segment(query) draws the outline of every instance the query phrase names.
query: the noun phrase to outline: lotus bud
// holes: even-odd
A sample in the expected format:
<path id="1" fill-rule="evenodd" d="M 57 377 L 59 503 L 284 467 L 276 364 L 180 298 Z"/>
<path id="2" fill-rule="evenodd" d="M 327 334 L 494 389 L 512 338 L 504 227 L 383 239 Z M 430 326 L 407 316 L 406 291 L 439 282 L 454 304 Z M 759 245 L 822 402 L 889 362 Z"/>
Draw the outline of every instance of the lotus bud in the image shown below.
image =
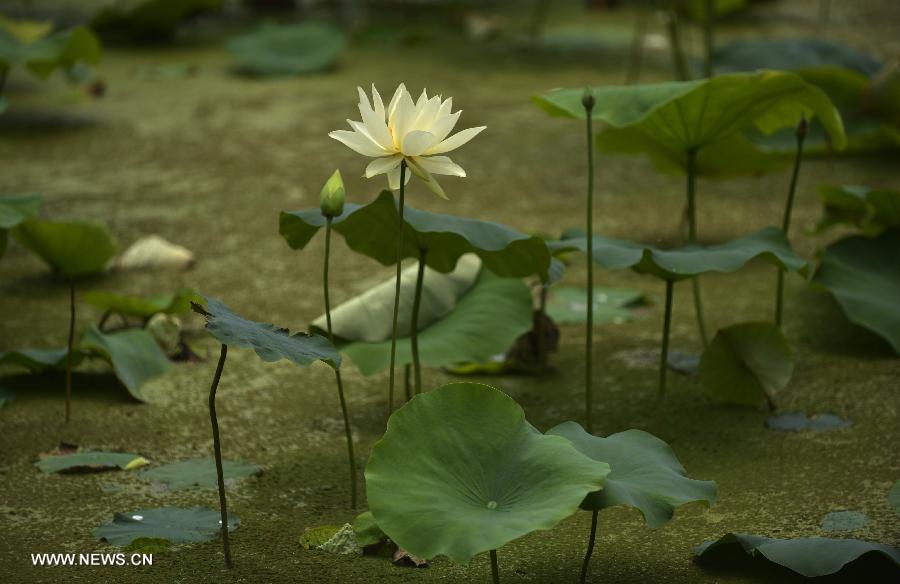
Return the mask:
<path id="1" fill-rule="evenodd" d="M 586 87 L 582 99 L 582 103 L 586 111 L 589 113 L 592 111 L 595 105 L 595 99 L 592 91 L 590 87 Z"/>
<path id="2" fill-rule="evenodd" d="M 328 180 L 323 187 L 320 196 L 320 208 L 323 215 L 327 217 L 335 217 L 341 215 L 343 211 L 345 199 L 345 190 L 344 185 L 340 171 L 336 170 Z"/>
<path id="3" fill-rule="evenodd" d="M 798 140 L 802 141 L 806 138 L 808 127 L 808 123 L 805 115 L 801 117 L 801 119 L 796 129 L 796 133 Z"/>

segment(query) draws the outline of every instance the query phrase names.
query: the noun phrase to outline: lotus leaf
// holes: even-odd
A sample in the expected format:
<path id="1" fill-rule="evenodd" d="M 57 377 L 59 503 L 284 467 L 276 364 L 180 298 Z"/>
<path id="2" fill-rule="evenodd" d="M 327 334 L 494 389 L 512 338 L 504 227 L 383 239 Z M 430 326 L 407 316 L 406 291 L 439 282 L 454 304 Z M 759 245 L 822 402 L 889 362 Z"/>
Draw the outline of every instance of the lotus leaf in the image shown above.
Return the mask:
<path id="1" fill-rule="evenodd" d="M 68 279 L 76 278 L 98 274 L 103 271 L 116 252 L 116 243 L 105 224 L 91 221 L 48 221 L 36 219 L 28 219 L 15 227 L 12 231 L 12 236 L 25 247 L 36 254 L 51 268 L 54 273 Z"/>
<path id="2" fill-rule="evenodd" d="M 148 332 L 138 329 L 131 329 L 107 334 L 101 332 L 96 326 L 91 326 L 82 338 L 81 347 L 102 358 L 111 364 L 118 378 L 128 390 L 131 395 L 141 401 L 145 401 L 140 387 L 151 378 L 164 374 L 170 369 L 171 364 L 153 337 Z"/>
<path id="3" fill-rule="evenodd" d="M 214 540 L 221 532 L 220 512 L 204 507 L 183 508 L 173 507 L 143 509 L 128 513 L 116 513 L 112 522 L 104 525 L 93 530 L 94 537 L 118 546 L 125 546 L 140 538 L 157 538 L 166 540 L 172 543 L 187 543 Z M 240 523 L 237 517 L 229 514 L 228 523 L 229 532 L 235 530 Z"/>
<path id="4" fill-rule="evenodd" d="M 264 76 L 297 75 L 319 72 L 333 68 L 346 42 L 343 34 L 339 29 L 324 23 L 309 22 L 295 25 L 284 25 L 266 24 L 252 32 L 241 35 L 230 40 L 227 46 L 236 59 L 238 71 L 248 74 Z"/>
<path id="5" fill-rule="evenodd" d="M 190 300 L 195 297 L 193 290 L 186 288 L 181 288 L 174 293 L 150 296 L 131 296 L 102 292 L 90 292 L 84 295 L 85 302 L 105 311 L 113 312 L 121 315 L 139 318 L 148 318 L 158 313 L 169 314 L 179 314 L 190 310 Z"/>
<path id="6" fill-rule="evenodd" d="M 886 189 L 874 189 L 857 185 L 833 186 L 823 185 L 818 191 L 824 207 L 823 216 L 816 228 L 816 233 L 820 233 L 838 225 L 852 225 L 859 229 L 863 235 L 876 236 L 889 228 L 900 228 L 900 192 Z"/>
<path id="7" fill-rule="evenodd" d="M 141 477 L 145 480 L 166 485 L 172 491 L 194 487 L 207 488 L 216 488 L 217 480 L 215 461 L 211 459 L 195 459 L 161 466 L 143 472 Z M 258 475 L 263 471 L 259 465 L 228 461 L 223 461 L 223 472 L 226 483 L 247 477 Z"/>
<path id="8" fill-rule="evenodd" d="M 99 63 L 101 56 L 101 47 L 99 41 L 88 28 L 81 26 L 69 30 L 56 33 L 33 40 L 25 41 L 5 27 L 0 26 L 0 69 L 8 69 L 16 67 L 23 67 L 39 78 L 45 79 L 58 68 L 69 69 L 78 63 Z"/>

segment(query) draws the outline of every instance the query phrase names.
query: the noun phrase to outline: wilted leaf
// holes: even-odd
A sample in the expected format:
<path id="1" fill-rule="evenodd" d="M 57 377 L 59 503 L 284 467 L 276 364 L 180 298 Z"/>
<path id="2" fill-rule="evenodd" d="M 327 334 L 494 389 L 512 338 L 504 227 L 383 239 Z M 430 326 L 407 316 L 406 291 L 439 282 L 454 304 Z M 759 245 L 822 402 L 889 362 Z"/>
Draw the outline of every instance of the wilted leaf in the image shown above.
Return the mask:
<path id="1" fill-rule="evenodd" d="M 94 537 L 118 546 L 125 546 L 140 538 L 154 538 L 163 539 L 175 544 L 214 540 L 221 532 L 221 515 L 219 511 L 203 507 L 184 508 L 170 507 L 141 509 L 128 513 L 116 513 L 112 522 L 104 525 L 93 530 Z M 229 514 L 228 521 L 228 530 L 233 531 L 240 523 L 236 516 Z"/>
<path id="2" fill-rule="evenodd" d="M 98 274 L 104 270 L 116 251 L 116 243 L 105 224 L 93 221 L 48 221 L 31 218 L 21 223 L 12 230 L 13 236 L 25 247 L 37 255 L 57 274 L 66 278 L 75 278 Z"/>
<path id="3" fill-rule="evenodd" d="M 188 288 L 180 288 L 175 293 L 150 296 L 134 296 L 122 295 L 104 292 L 89 292 L 84 295 L 84 301 L 102 310 L 126 316 L 141 318 L 148 318 L 158 313 L 171 314 L 179 314 L 190 310 L 190 301 L 195 295 L 194 291 Z"/>
<path id="4" fill-rule="evenodd" d="M 116 261 L 116 268 L 121 269 L 187 269 L 194 264 L 195 258 L 194 253 L 182 246 L 174 244 L 157 235 L 149 235 L 138 240 L 126 249 Z"/>
<path id="5" fill-rule="evenodd" d="M 593 258 L 595 263 L 607 269 L 631 268 L 637 272 L 650 274 L 663 279 L 677 281 L 708 272 L 735 272 L 754 259 L 762 259 L 785 271 L 804 271 L 808 262 L 795 254 L 781 229 L 771 226 L 754 233 L 725 243 L 706 246 L 691 244 L 678 249 L 666 250 L 625 240 L 612 239 L 597 235 L 593 235 Z M 556 253 L 572 250 L 587 251 L 587 239 L 583 231 L 574 229 L 565 232 L 560 240 L 548 244 Z"/>
<path id="6" fill-rule="evenodd" d="M 844 531 L 851 531 L 860 529 L 868 525 L 871 521 L 868 516 L 861 512 L 848 510 L 846 511 L 836 511 L 828 513 L 823 519 L 821 526 L 823 530 L 827 532 Z"/>
<path id="7" fill-rule="evenodd" d="M 784 540 L 740 533 L 729 533 L 714 542 L 708 540 L 694 549 L 700 563 L 711 564 L 726 562 L 730 564 L 731 552 L 742 551 L 752 557 L 760 557 L 810 578 L 837 573 L 850 564 L 860 563 L 883 569 L 882 574 L 896 573 L 900 564 L 900 551 L 888 545 L 852 539 L 834 539 L 814 537 Z"/>
<path id="8" fill-rule="evenodd" d="M 206 329 L 216 340 L 225 345 L 243 348 L 252 348 L 260 358 L 267 362 L 273 362 L 284 358 L 300 366 L 305 366 L 320 360 L 336 369 L 340 366 L 341 356 L 328 339 L 322 336 L 299 333 L 291 335 L 287 329 L 278 328 L 273 325 L 247 320 L 234 313 L 223 303 L 214 299 L 204 297 L 206 304 L 205 308 L 192 302 L 193 310 L 206 317 Z"/>
<path id="9" fill-rule="evenodd" d="M 417 557 L 411 554 L 402 548 L 398 547 L 394 552 L 392 556 L 392 562 L 396 565 L 401 566 L 421 568 L 428 567 L 428 561 Z"/>
<path id="10" fill-rule="evenodd" d="M 691 502 L 702 501 L 711 506 L 716 501 L 717 489 L 715 482 L 690 479 L 669 445 L 658 438 L 644 431 L 633 429 L 611 435 L 605 438 L 589 434 L 576 422 L 566 422 L 549 430 L 546 434 L 561 436 L 570 441 L 578 451 L 595 460 L 608 464 L 611 470 L 603 485 L 603 489 L 589 494 L 580 506 L 584 509 L 597 510 L 620 505 L 632 506 L 640 510 L 649 526 L 655 528 L 660 526 L 672 519 L 676 507 Z"/>
<path id="11" fill-rule="evenodd" d="M 237 62 L 236 69 L 242 73 L 264 76 L 297 75 L 325 71 L 333 68 L 346 42 L 344 34 L 338 29 L 328 24 L 315 22 L 306 22 L 300 24 L 290 25 L 265 24 L 253 32 L 243 34 L 228 41 L 227 47 Z"/>
<path id="12" fill-rule="evenodd" d="M 802 430 L 825 431 L 848 428 L 852 426 L 852 421 L 842 419 L 838 416 L 831 414 L 819 414 L 808 417 L 804 412 L 789 412 L 767 418 L 766 425 L 772 429 L 786 431 L 798 431 Z"/>
<path id="13" fill-rule="evenodd" d="M 887 230 L 876 238 L 856 236 L 846 238 L 829 245 L 823 252 L 821 262 L 812 280 L 832 293 L 845 314 L 850 321 L 871 331 L 885 339 L 893 348 L 895 352 L 900 353 L 900 299 L 900 263 L 896 252 L 900 247 L 900 230 Z"/>
<path id="14" fill-rule="evenodd" d="M 166 373 L 171 366 L 169 361 L 152 336 L 144 330 L 132 329 L 105 334 L 92 325 L 82 339 L 81 348 L 90 350 L 92 355 L 97 355 L 111 364 L 118 378 L 133 397 L 144 402 L 140 389 L 145 382 L 152 378 Z"/>
<path id="15" fill-rule="evenodd" d="M 457 382 L 417 396 L 391 415 L 385 435 L 375 446 L 366 468 L 366 487 L 370 509 L 379 527 L 399 546 L 421 559 L 444 555 L 458 563 L 466 563 L 476 554 L 497 548 L 532 531 L 549 529 L 577 510 L 584 497 L 602 486 L 610 467 L 582 455 L 564 437 L 543 435 L 526 421 L 523 410 L 509 397 L 491 386 Z"/>
<path id="16" fill-rule="evenodd" d="M 167 486 L 169 491 L 174 491 L 193 487 L 208 488 L 217 488 L 217 474 L 215 461 L 211 459 L 194 459 L 161 466 L 150 469 L 141 474 L 142 479 Z M 257 476 L 262 473 L 262 469 L 259 465 L 222 460 L 225 484 L 252 476 Z"/>
<path id="17" fill-rule="evenodd" d="M 426 265 L 442 273 L 447 273 L 455 269 L 460 258 L 466 254 L 473 253 L 479 256 L 489 270 L 498 276 L 519 278 L 535 275 L 547 280 L 551 261 L 550 253 L 541 237 L 527 235 L 500 224 L 450 215 L 421 211 L 406 205 L 404 211 L 403 258 L 419 258 L 420 250 L 426 250 Z M 399 216 L 393 194 L 389 191 L 383 191 L 374 202 L 364 206 L 349 203 L 345 205 L 343 214 L 333 219 L 333 229 L 343 236 L 351 249 L 374 259 L 383 265 L 394 265 L 397 260 L 397 233 L 399 229 Z M 303 249 L 326 222 L 319 208 L 295 212 L 282 212 L 280 216 L 280 233 L 292 249 Z"/>
<path id="18" fill-rule="evenodd" d="M 770 402 L 775 393 L 787 386 L 793 372 L 793 352 L 787 340 L 777 327 L 768 322 L 750 322 L 735 325 L 719 330 L 702 355 L 699 370 L 700 383 L 721 402 L 754 407 L 765 399 Z"/>

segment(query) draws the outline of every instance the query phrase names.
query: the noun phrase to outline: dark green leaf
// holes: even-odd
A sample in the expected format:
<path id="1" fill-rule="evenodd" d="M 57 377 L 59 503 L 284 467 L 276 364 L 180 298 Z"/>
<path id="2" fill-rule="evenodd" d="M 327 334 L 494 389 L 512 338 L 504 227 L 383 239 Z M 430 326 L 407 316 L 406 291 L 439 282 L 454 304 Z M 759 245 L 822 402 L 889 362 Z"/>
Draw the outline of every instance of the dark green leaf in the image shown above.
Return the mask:
<path id="1" fill-rule="evenodd" d="M 715 68 L 718 73 L 751 72 L 761 69 L 773 69 L 791 71 L 828 67 L 834 67 L 854 71 L 869 77 L 875 74 L 881 67 L 880 62 L 875 58 L 834 40 L 819 38 L 786 38 L 774 39 L 755 38 L 737 40 L 722 44 L 715 48 L 714 57 Z"/>
<path id="2" fill-rule="evenodd" d="M 595 287 L 594 292 L 593 315 L 594 323 L 620 323 L 633 319 L 633 314 L 629 309 L 646 303 L 643 293 L 638 290 Z M 548 290 L 546 310 L 548 315 L 558 324 L 576 323 L 585 323 L 587 313 L 586 290 L 582 288 L 557 286 Z"/>
<path id="3" fill-rule="evenodd" d="M 836 573 L 849 564 L 860 563 L 886 567 L 882 574 L 897 573 L 900 565 L 900 551 L 888 545 L 852 539 L 832 539 L 815 537 L 784 540 L 740 533 L 729 533 L 714 542 L 705 542 L 694 549 L 701 563 L 714 564 L 726 559 L 730 550 L 741 550 L 750 556 L 764 558 L 809 578 L 823 576 Z"/>
<path id="4" fill-rule="evenodd" d="M 781 230 L 770 226 L 750 235 L 721 244 L 706 246 L 690 245 L 674 250 L 661 250 L 656 247 L 593 235 L 593 258 L 596 263 L 607 269 L 631 268 L 640 273 L 647 273 L 663 279 L 679 280 L 708 272 L 733 272 L 741 268 L 749 261 L 756 258 L 762 259 L 786 271 L 804 271 L 807 262 L 795 254 Z M 582 230 L 570 230 L 563 234 L 563 239 L 548 244 L 554 251 L 563 252 L 569 250 L 586 251 L 587 241 Z"/>
<path id="5" fill-rule="evenodd" d="M 108 5 L 97 13 L 92 20 L 91 25 L 104 38 L 121 42 L 134 41 L 154 41 L 167 40 L 173 36 L 179 24 L 187 18 L 201 12 L 219 9 L 223 0 L 138 0 L 126 3 L 116 3 Z"/>
<path id="6" fill-rule="evenodd" d="M 699 370 L 700 382 L 710 393 L 723 402 L 740 405 L 754 406 L 766 399 L 771 399 L 774 393 L 786 387 L 793 373 L 793 352 L 787 340 L 777 327 L 768 322 L 749 322 L 735 325 L 719 330 L 702 355 Z"/>
<path id="7" fill-rule="evenodd" d="M 86 302 L 102 310 L 138 318 L 148 318 L 158 313 L 171 314 L 179 314 L 190 310 L 190 301 L 195 295 L 194 291 L 188 288 L 180 288 L 175 293 L 150 296 L 131 296 L 102 292 L 89 292 L 83 297 Z"/>
<path id="8" fill-rule="evenodd" d="M 333 68 L 346 42 L 343 33 L 338 29 L 328 24 L 315 22 L 307 22 L 296 25 L 284 25 L 266 24 L 254 31 L 234 38 L 227 43 L 227 47 L 236 59 L 238 71 L 248 74 L 266 76 L 297 75 L 325 71 Z"/>
<path id="9" fill-rule="evenodd" d="M 701 501 L 711 505 L 716 501 L 717 489 L 715 482 L 690 479 L 669 445 L 658 438 L 644 431 L 633 429 L 611 435 L 605 438 L 589 434 L 576 422 L 566 422 L 549 430 L 546 434 L 562 436 L 567 439 L 582 453 L 597 461 L 608 463 L 611 470 L 604 483 L 602 490 L 589 494 L 581 505 L 582 509 L 597 510 L 620 505 L 632 506 L 640 510 L 649 526 L 654 528 L 659 527 L 672 518 L 676 507 L 690 502 Z"/>
<path id="10" fill-rule="evenodd" d="M 900 264 L 897 260 L 897 251 L 900 247 L 900 229 L 887 230 L 875 239 L 858 236 L 848 237 L 828 246 L 823 253 L 821 263 L 813 278 L 813 282 L 826 288 L 832 293 L 849 320 L 879 335 L 890 343 L 896 353 L 900 353 L 900 304 L 897 300 L 900 296 Z"/>
<path id="11" fill-rule="evenodd" d="M 103 271 L 116 252 L 117 248 L 115 241 L 104 223 L 89 221 L 49 221 L 34 219 L 28 219 L 14 228 L 11 233 L 21 244 L 36 254 L 57 274 L 66 278 L 75 278 L 97 274 Z"/>
<path id="12" fill-rule="evenodd" d="M 551 260 L 549 250 L 541 238 L 524 234 L 497 223 L 417 210 L 406 204 L 404 212 L 404 236 L 403 258 L 418 258 L 420 249 L 426 250 L 426 265 L 443 273 L 452 272 L 462 254 L 473 253 L 477 254 L 489 270 L 501 277 L 526 277 L 535 274 L 546 280 Z M 370 204 L 364 206 L 346 203 L 343 214 L 333 219 L 334 230 L 343 236 L 351 249 L 374 259 L 384 265 L 395 265 L 397 258 L 397 236 L 399 220 L 395 199 L 390 191 L 384 191 Z M 297 212 L 282 212 L 280 218 L 280 232 L 292 249 L 302 249 L 326 222 L 320 210 L 316 208 Z"/>
<path id="13" fill-rule="evenodd" d="M 45 473 L 70 473 L 93 472 L 115 469 L 131 470 L 148 464 L 146 459 L 137 454 L 110 452 L 88 451 L 81 451 L 73 453 L 49 456 L 35 463 L 36 467 Z"/>
<path id="14" fill-rule="evenodd" d="M 116 375 L 132 396 L 144 402 L 140 389 L 145 382 L 154 377 L 164 374 L 170 369 L 171 365 L 168 359 L 152 336 L 144 330 L 132 329 L 106 334 L 92 325 L 82 339 L 81 347 L 88 350 L 111 363 Z"/>
<path id="15" fill-rule="evenodd" d="M 386 535 L 377 524 L 371 511 L 367 511 L 358 515 L 354 521 L 353 528 L 356 535 L 358 545 L 363 548 L 367 546 L 376 544 L 386 539 Z"/>
<path id="16" fill-rule="evenodd" d="M 194 487 L 207 488 L 217 488 L 217 474 L 215 461 L 211 459 L 194 459 L 161 466 L 145 471 L 140 476 L 145 480 L 166 485 L 172 491 Z M 223 461 L 223 473 L 226 484 L 251 476 L 257 476 L 263 471 L 259 465 L 228 461 Z"/>
<path id="17" fill-rule="evenodd" d="M 421 363 L 435 367 L 465 362 L 479 362 L 509 349 L 517 338 L 532 328 L 532 298 L 527 286 L 520 279 L 500 278 L 483 269 L 474 286 L 461 296 L 452 311 L 420 330 L 418 338 Z M 390 338 L 379 342 L 351 342 L 340 348 L 366 376 L 390 367 Z M 349 318 L 358 318 L 357 324 L 372 319 L 391 319 L 392 299 L 390 303 L 380 307 L 369 304 L 345 315 Z M 406 334 L 396 342 L 396 367 L 412 362 L 410 339 Z M 377 327 L 382 329 L 388 320 L 384 320 Z"/>
<path id="18" fill-rule="evenodd" d="M 206 330 L 219 342 L 229 346 L 254 349 L 258 356 L 267 362 L 274 362 L 284 358 L 300 366 L 305 366 L 320 360 L 335 368 L 340 366 L 341 356 L 328 339 L 321 336 L 302 333 L 291 335 L 287 329 L 278 328 L 273 325 L 247 320 L 234 313 L 224 304 L 217 300 L 204 297 L 206 304 L 205 308 L 193 303 L 194 310 L 206 317 Z"/>
<path id="19" fill-rule="evenodd" d="M 171 507 L 141 509 L 128 513 L 116 513 L 112 522 L 93 530 L 94 537 L 118 546 L 125 546 L 140 538 L 157 538 L 166 540 L 172 543 L 187 543 L 214 540 L 221 532 L 221 517 L 219 511 L 203 507 L 183 508 Z M 239 524 L 238 518 L 229 513 L 228 522 L 229 531 L 236 529 Z"/>
<path id="20" fill-rule="evenodd" d="M 457 382 L 417 396 L 391 416 L 385 436 L 374 446 L 366 471 L 366 489 L 371 511 L 379 527 L 399 546 L 421 559 L 444 555 L 458 563 L 466 563 L 478 553 L 499 548 L 506 543 L 535 530 L 549 529 L 576 511 L 586 495 L 601 488 L 610 466 L 582 455 L 564 437 L 543 435 L 525 420 L 523 409 L 509 397 L 491 386 Z"/>
<path id="21" fill-rule="evenodd" d="M 856 185 L 833 186 L 824 185 L 819 188 L 819 194 L 824 207 L 823 216 L 816 228 L 815 233 L 821 233 L 836 225 L 853 225 L 864 235 L 875 236 L 889 228 L 900 228 L 900 192 L 887 189 L 872 189 L 868 187 Z"/>

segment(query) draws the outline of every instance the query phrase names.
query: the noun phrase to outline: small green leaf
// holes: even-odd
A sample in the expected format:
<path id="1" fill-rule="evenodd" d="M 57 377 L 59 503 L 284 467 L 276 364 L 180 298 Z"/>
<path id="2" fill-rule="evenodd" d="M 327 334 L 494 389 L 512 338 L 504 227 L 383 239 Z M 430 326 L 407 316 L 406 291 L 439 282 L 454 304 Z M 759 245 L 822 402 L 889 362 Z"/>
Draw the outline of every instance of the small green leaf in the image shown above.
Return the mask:
<path id="1" fill-rule="evenodd" d="M 143 538 L 152 538 L 163 539 L 175 544 L 207 541 L 215 539 L 221 532 L 221 516 L 219 511 L 203 507 L 183 508 L 170 507 L 140 509 L 129 513 L 116 513 L 112 522 L 92 530 L 96 538 L 118 546 L 124 546 Z M 228 521 L 228 530 L 233 531 L 240 523 L 236 516 L 229 514 Z"/>
<path id="2" fill-rule="evenodd" d="M 14 228 L 11 233 L 22 245 L 39 256 L 56 274 L 66 278 L 77 278 L 101 273 L 115 254 L 117 249 L 116 243 L 105 224 L 92 221 L 49 221 L 34 219 L 28 219 Z"/>
<path id="3" fill-rule="evenodd" d="M 144 402 L 140 389 L 145 382 L 168 371 L 172 365 L 152 336 L 144 330 L 132 329 L 106 334 L 102 333 L 96 326 L 91 326 L 85 334 L 81 344 L 81 347 L 102 358 L 111 364 L 118 378 L 134 398 Z"/>
<path id="4" fill-rule="evenodd" d="M 180 490 L 193 487 L 208 488 L 217 488 L 217 474 L 215 461 L 211 459 L 194 459 L 149 469 L 141 474 L 141 478 L 147 481 L 166 485 L 170 491 Z M 252 476 L 257 476 L 262 473 L 262 468 L 258 465 L 239 462 L 223 461 L 223 474 L 226 484 L 238 480 Z"/>
<path id="5" fill-rule="evenodd" d="M 523 409 L 507 395 L 489 386 L 470 383 L 455 383 L 415 397 L 391 416 L 386 433 L 373 449 L 366 471 L 366 489 L 371 511 L 379 527 L 393 542 L 417 557 L 430 558 L 443 554 L 458 563 L 466 563 L 479 553 L 497 548 L 532 531 L 549 529 L 576 511 L 586 495 L 601 488 L 610 466 L 582 455 L 564 437 L 543 435 L 525 420 Z"/>
<path id="6" fill-rule="evenodd" d="M 860 529 L 868 525 L 871 521 L 869 517 L 863 513 L 855 511 L 835 511 L 829 513 L 823 518 L 821 526 L 823 531 L 829 532 L 842 531 L 852 531 Z"/>
<path id="7" fill-rule="evenodd" d="M 761 322 L 749 322 L 735 325 L 719 330 L 702 355 L 699 370 L 700 383 L 718 399 L 726 403 L 750 406 L 755 406 L 765 399 L 770 400 L 774 393 L 786 387 L 793 373 L 792 349 L 781 331 L 771 323 Z"/>
<path id="8" fill-rule="evenodd" d="M 646 303 L 643 292 L 637 290 L 594 287 L 593 319 L 595 323 L 624 322 L 633 319 L 633 314 L 629 309 Z M 586 321 L 587 310 L 586 291 L 582 288 L 557 286 L 548 290 L 546 310 L 548 315 L 558 324 L 582 323 Z"/>
<path id="9" fill-rule="evenodd" d="M 72 473 L 95 472 L 116 469 L 130 470 L 149 464 L 146 459 L 137 454 L 93 451 L 81 451 L 68 454 L 60 454 L 46 457 L 33 464 L 44 473 Z"/>
<path id="10" fill-rule="evenodd" d="M 754 233 L 722 244 L 704 246 L 692 244 L 679 249 L 666 250 L 625 240 L 612 239 L 596 235 L 593 236 L 593 257 L 596 264 L 608 269 L 631 268 L 637 272 L 650 274 L 663 279 L 677 281 L 708 272 L 735 272 L 754 259 L 762 259 L 783 270 L 804 272 L 807 262 L 795 254 L 781 229 L 771 226 Z M 582 230 L 568 230 L 559 241 L 547 244 L 557 253 L 572 250 L 587 251 L 587 240 Z"/>
<path id="11" fill-rule="evenodd" d="M 344 34 L 338 29 L 328 24 L 319 22 L 307 22 L 295 25 L 265 24 L 256 30 L 233 38 L 226 45 L 236 60 L 238 71 L 246 74 L 265 76 L 299 75 L 325 71 L 333 68 L 346 42 Z"/>
<path id="12" fill-rule="evenodd" d="M 190 310 L 190 302 L 195 296 L 194 291 L 188 288 L 180 288 L 175 293 L 150 296 L 131 296 L 102 292 L 90 292 L 85 294 L 83 298 L 85 302 L 105 311 L 109 311 L 120 315 L 146 319 L 158 313 L 171 314 L 179 314 Z"/>
<path id="13" fill-rule="evenodd" d="M 206 302 L 206 308 L 192 302 L 193 310 L 206 317 L 206 329 L 214 338 L 224 345 L 254 349 L 258 356 L 267 362 L 273 362 L 284 358 L 300 366 L 305 366 L 320 360 L 337 369 L 341 362 L 341 356 L 328 339 L 322 336 L 299 333 L 291 335 L 287 329 L 278 328 L 273 325 L 247 320 L 234 313 L 223 302 L 203 296 Z"/>
<path id="14" fill-rule="evenodd" d="M 406 205 L 404 211 L 403 258 L 419 258 L 421 249 L 426 251 L 426 265 L 442 273 L 454 271 L 460 257 L 469 253 L 477 254 L 489 270 L 499 276 L 520 278 L 535 275 L 547 280 L 552 258 L 546 244 L 540 237 L 527 235 L 500 224 L 450 215 L 421 211 Z M 397 233 L 399 229 L 399 216 L 395 200 L 391 191 L 383 191 L 376 200 L 365 206 L 346 203 L 343 214 L 333 219 L 333 229 L 343 236 L 351 249 L 374 259 L 383 265 L 394 265 L 397 260 Z M 326 222 L 319 208 L 280 214 L 280 233 L 292 249 L 303 249 Z"/>
<path id="15" fill-rule="evenodd" d="M 829 245 L 822 254 L 821 262 L 812 280 L 832 293 L 849 320 L 871 331 L 885 339 L 893 348 L 895 352 L 900 353 L 900 304 L 897 300 L 900 296 L 900 264 L 897 260 L 897 251 L 900 247 L 900 230 L 893 228 L 872 239 L 860 236 L 848 237 Z"/>
<path id="16" fill-rule="evenodd" d="M 589 494 L 580 507 L 589 510 L 598 510 L 619 505 L 631 506 L 640 510 L 649 526 L 653 528 L 660 527 L 672 518 L 676 507 L 691 502 L 701 501 L 709 505 L 715 504 L 717 489 L 715 482 L 690 479 L 669 445 L 658 438 L 644 431 L 633 429 L 611 435 L 605 438 L 589 434 L 576 422 L 566 422 L 549 430 L 546 434 L 561 436 L 570 441 L 578 451 L 595 460 L 609 464 L 611 471 L 604 482 L 603 489 Z"/>
<path id="17" fill-rule="evenodd" d="M 874 568 L 883 568 L 882 574 L 896 573 L 900 564 L 900 550 L 883 544 L 852 539 L 834 539 L 814 537 L 784 540 L 740 533 L 728 533 L 718 540 L 705 542 L 694 549 L 695 553 L 702 564 L 726 564 L 733 566 L 731 552 L 742 551 L 752 557 L 760 557 L 789 569 L 803 576 L 810 578 L 834 574 L 851 564 L 862 564 Z"/>

